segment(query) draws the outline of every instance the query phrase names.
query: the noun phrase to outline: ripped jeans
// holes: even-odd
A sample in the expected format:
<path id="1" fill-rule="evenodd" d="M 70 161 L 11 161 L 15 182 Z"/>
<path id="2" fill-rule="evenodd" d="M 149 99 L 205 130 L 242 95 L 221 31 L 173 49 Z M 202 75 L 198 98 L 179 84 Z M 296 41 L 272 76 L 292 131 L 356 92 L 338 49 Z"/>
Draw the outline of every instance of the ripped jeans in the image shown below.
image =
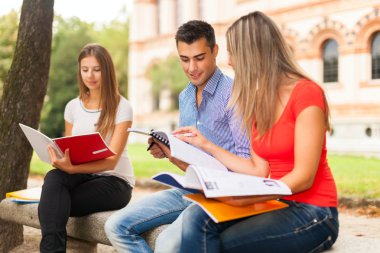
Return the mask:
<path id="1" fill-rule="evenodd" d="M 283 201 L 290 205 L 288 208 L 278 210 L 242 219 L 220 223 L 213 222 L 205 212 L 198 206 L 194 204 L 188 207 L 183 213 L 183 219 L 181 243 L 181 253 L 205 252 L 209 253 L 218 252 L 237 252 L 241 253 L 248 252 L 256 252 L 263 253 L 267 252 L 286 253 L 307 253 L 305 252 L 313 253 L 320 252 L 330 248 L 337 239 L 339 229 L 338 214 L 337 208 L 333 207 L 322 207 L 291 201 Z"/>

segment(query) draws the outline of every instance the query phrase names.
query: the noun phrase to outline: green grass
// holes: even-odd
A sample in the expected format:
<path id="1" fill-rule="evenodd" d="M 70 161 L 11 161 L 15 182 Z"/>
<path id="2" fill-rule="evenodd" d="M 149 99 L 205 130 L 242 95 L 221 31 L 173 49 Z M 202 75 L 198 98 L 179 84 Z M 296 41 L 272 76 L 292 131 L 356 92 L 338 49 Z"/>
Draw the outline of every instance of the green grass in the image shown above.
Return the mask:
<path id="1" fill-rule="evenodd" d="M 364 198 L 371 199 L 380 199 L 380 159 L 348 156 L 329 155 L 328 160 L 337 184 L 339 196 Z M 128 152 L 134 168 L 135 174 L 137 178 L 148 178 L 157 173 L 165 171 L 169 172 L 180 173 L 182 172 L 165 159 L 154 159 L 146 150 L 146 144 L 130 144 L 128 147 L 129 151 Z M 50 166 L 42 162 L 34 155 L 32 159 L 31 168 L 31 173 L 36 174 L 45 175 L 47 171 L 51 169 Z"/>
<path id="2" fill-rule="evenodd" d="M 339 196 L 373 199 L 380 199 L 380 159 L 360 157 L 350 156 L 346 156 L 330 155 L 328 158 L 329 164 L 333 173 L 337 186 Z"/>
<path id="3" fill-rule="evenodd" d="M 138 178 L 149 178 L 155 174 L 166 171 L 167 172 L 181 173 L 181 171 L 166 159 L 156 159 L 151 156 L 146 150 L 146 144 L 129 144 L 128 147 L 128 154 L 132 162 L 134 168 L 135 176 Z M 44 175 L 51 169 L 51 166 L 39 160 L 39 158 L 34 153 L 32 160 L 30 168 L 30 172 L 33 174 Z"/>
<path id="4" fill-rule="evenodd" d="M 146 150 L 146 144 L 132 144 L 128 146 L 128 154 L 132 162 L 136 177 L 139 178 L 149 178 L 155 174 L 162 172 L 167 172 L 182 173 L 179 169 L 168 161 L 168 159 L 156 159 L 151 156 Z"/>

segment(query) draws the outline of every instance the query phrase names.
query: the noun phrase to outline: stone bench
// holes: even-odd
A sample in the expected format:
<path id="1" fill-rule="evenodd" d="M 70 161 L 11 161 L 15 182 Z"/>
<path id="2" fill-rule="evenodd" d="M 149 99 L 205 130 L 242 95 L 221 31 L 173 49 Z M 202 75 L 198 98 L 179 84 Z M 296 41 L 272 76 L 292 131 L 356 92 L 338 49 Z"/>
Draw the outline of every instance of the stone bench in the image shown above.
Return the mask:
<path id="1" fill-rule="evenodd" d="M 69 252 L 84 252 L 88 253 L 93 252 L 97 252 L 97 244 L 99 243 L 107 245 L 111 245 L 104 232 L 104 225 L 107 219 L 112 214 L 112 211 L 102 212 L 92 214 L 84 217 L 76 218 L 70 217 L 67 226 L 68 243 L 67 246 Z M 10 199 L 5 199 L 0 202 L 0 219 L 10 222 L 22 225 L 33 227 L 39 229 L 40 227 L 37 210 L 38 204 L 20 204 L 12 202 Z M 154 251 L 155 241 L 159 233 L 163 230 L 165 226 L 161 226 L 143 234 L 143 236 Z"/>

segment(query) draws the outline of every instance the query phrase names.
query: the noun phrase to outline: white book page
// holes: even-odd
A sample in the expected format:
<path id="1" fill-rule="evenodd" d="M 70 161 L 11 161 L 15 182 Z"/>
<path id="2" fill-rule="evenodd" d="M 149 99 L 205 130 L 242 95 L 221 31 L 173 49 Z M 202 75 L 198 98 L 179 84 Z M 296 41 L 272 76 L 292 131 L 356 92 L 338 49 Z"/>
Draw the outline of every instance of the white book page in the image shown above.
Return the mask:
<path id="1" fill-rule="evenodd" d="M 151 131 L 145 129 L 133 128 L 128 128 L 128 130 L 126 131 L 130 132 L 134 132 L 149 136 L 150 136 Z"/>
<path id="2" fill-rule="evenodd" d="M 162 138 L 167 140 L 168 139 L 167 135 L 169 135 L 165 132 L 157 130 L 152 130 L 154 131 L 144 129 L 136 128 L 128 128 L 127 132 L 133 132 L 149 136 L 152 136 L 152 133 L 155 133 L 157 136 L 162 137 Z"/>
<path id="3" fill-rule="evenodd" d="M 192 165 L 204 167 L 211 169 L 224 171 L 228 171 L 226 167 L 221 163 L 213 157 L 205 152 L 187 143 L 182 141 L 170 134 L 167 134 L 170 143 L 171 155 L 176 158 L 189 164 Z"/>
<path id="4" fill-rule="evenodd" d="M 201 180 L 197 174 L 195 170 L 189 169 L 192 166 L 189 166 L 186 172 L 184 179 L 184 185 L 186 188 L 190 188 L 199 190 L 203 190 L 203 186 Z"/>
<path id="5" fill-rule="evenodd" d="M 238 196 L 265 195 L 290 195 L 291 193 L 289 187 L 280 181 L 267 178 L 257 177 L 249 175 L 225 171 L 212 170 L 205 168 L 190 166 L 187 170 L 186 175 L 196 173 L 200 179 L 204 193 L 206 197 Z"/>
<path id="6" fill-rule="evenodd" d="M 49 164 L 51 164 L 50 158 L 48 152 L 48 145 L 52 145 L 57 150 L 58 154 L 59 158 L 62 154 L 58 148 L 58 151 L 54 142 L 48 137 L 42 133 L 32 128 L 27 126 L 20 123 L 19 125 L 36 153 L 41 160 Z"/>

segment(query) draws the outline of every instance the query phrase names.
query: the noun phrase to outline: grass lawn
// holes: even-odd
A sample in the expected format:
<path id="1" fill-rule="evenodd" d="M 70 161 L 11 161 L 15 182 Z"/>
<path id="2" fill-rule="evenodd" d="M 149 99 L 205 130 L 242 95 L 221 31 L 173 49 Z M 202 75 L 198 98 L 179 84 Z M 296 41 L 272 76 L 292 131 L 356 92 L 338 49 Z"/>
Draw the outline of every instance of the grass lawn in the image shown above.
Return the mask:
<path id="1" fill-rule="evenodd" d="M 351 156 L 344 156 L 330 155 L 328 158 L 329 163 L 336 181 L 339 196 L 355 197 L 373 199 L 380 199 L 380 159 Z"/>
<path id="2" fill-rule="evenodd" d="M 339 195 L 347 197 L 355 197 L 373 199 L 380 199 L 380 159 L 348 156 L 329 155 L 328 160 L 336 181 Z M 152 158 L 150 154 L 146 150 L 146 144 L 131 144 L 129 147 L 129 157 L 131 158 L 135 172 L 136 178 L 148 178 L 157 173 L 165 171 L 169 172 L 182 173 L 177 168 L 165 159 L 160 160 Z M 37 156 L 33 156 L 31 167 L 31 173 L 43 175 L 51 168 L 48 164 L 41 162 Z"/>
<path id="3" fill-rule="evenodd" d="M 180 173 L 182 172 L 178 169 L 166 159 L 154 159 L 146 150 L 146 144 L 132 144 L 128 146 L 128 154 L 133 164 L 135 175 L 138 178 L 149 178 L 155 174 L 163 171 L 170 172 Z M 30 171 L 33 174 L 45 175 L 51 168 L 51 166 L 39 160 L 35 153 L 32 159 Z"/>

